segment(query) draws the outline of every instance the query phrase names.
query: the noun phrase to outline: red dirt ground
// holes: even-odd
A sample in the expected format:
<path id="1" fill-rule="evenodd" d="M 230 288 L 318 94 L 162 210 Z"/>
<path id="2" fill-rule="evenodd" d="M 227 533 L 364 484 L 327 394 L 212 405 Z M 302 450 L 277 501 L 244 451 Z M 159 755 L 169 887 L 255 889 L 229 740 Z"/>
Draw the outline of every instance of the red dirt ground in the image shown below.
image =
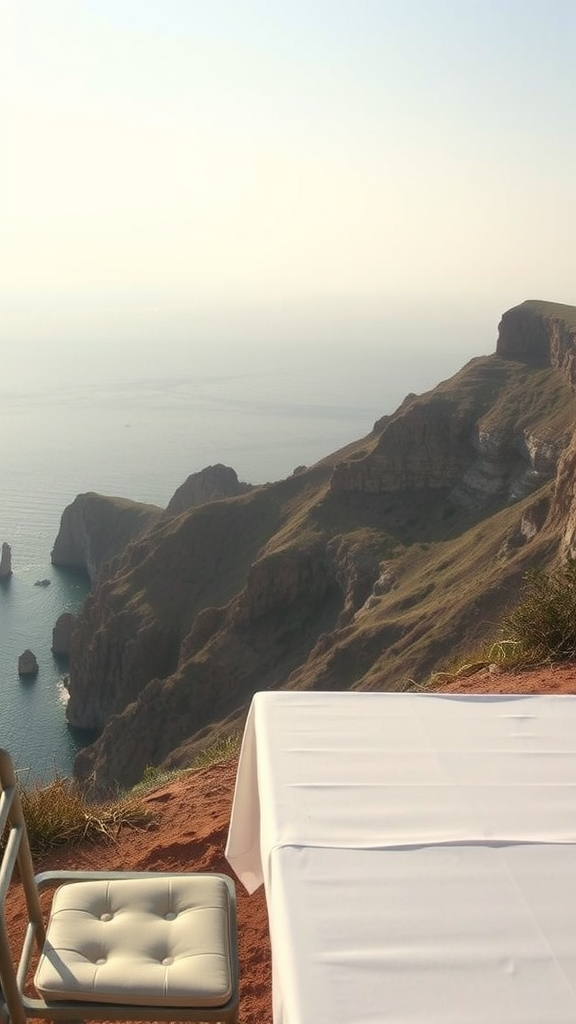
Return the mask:
<path id="1" fill-rule="evenodd" d="M 224 855 L 236 770 L 236 760 L 186 773 L 177 781 L 158 788 L 143 800 L 153 813 L 151 824 L 145 829 L 123 827 L 115 841 L 104 840 L 98 843 L 84 843 L 59 849 L 35 864 L 37 870 L 54 867 L 121 870 L 216 870 L 232 875 Z M 240 1024 L 272 1024 L 270 950 L 265 899 L 262 888 L 250 897 L 237 883 L 241 986 Z M 464 678 L 440 682 L 433 688 L 435 692 L 488 693 L 576 693 L 576 664 L 561 664 L 517 673 L 481 672 Z M 18 941 L 23 925 L 23 906 L 19 889 L 15 886 L 8 896 L 7 913 L 9 933 Z"/>

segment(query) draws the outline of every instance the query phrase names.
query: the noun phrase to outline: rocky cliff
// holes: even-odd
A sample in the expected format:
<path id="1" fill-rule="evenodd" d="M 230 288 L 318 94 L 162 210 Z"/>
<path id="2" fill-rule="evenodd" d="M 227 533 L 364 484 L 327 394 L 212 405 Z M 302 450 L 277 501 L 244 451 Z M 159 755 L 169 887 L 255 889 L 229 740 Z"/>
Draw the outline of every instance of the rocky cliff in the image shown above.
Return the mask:
<path id="1" fill-rule="evenodd" d="M 216 464 L 191 475 L 187 479 L 175 492 L 166 509 L 167 514 L 176 515 L 191 508 L 219 499 L 236 496 L 245 492 L 251 488 L 249 484 L 239 481 L 235 470 L 222 464 Z"/>
<path id="2" fill-rule="evenodd" d="M 127 544 L 160 518 L 162 512 L 160 508 L 116 497 L 109 497 L 91 492 L 79 495 L 63 512 L 59 531 L 51 555 L 53 565 L 82 568 L 87 571 L 90 581 L 94 586 L 104 564 L 126 548 Z"/>
<path id="3" fill-rule="evenodd" d="M 146 531 L 163 517 L 177 515 L 184 511 L 212 501 L 242 494 L 249 490 L 251 485 L 239 481 L 235 469 L 220 464 L 207 467 L 189 476 L 174 494 L 165 511 L 156 506 L 135 502 L 124 498 L 104 496 L 92 492 L 80 495 L 63 512 L 59 531 L 51 555 L 52 563 L 56 565 L 82 568 L 87 571 L 91 584 L 95 584 L 103 565 L 125 550 L 129 542 Z"/>
<path id="4" fill-rule="evenodd" d="M 576 307 L 563 304 L 538 301 L 527 301 L 503 314 L 500 324 L 496 351 L 499 356 L 506 359 L 520 360 L 534 366 L 551 367 L 561 372 L 573 391 L 576 387 Z"/>
<path id="5" fill-rule="evenodd" d="M 529 565 L 549 563 L 570 548 L 576 444 L 572 374 L 576 309 L 544 303 L 525 303 L 502 316 L 495 355 L 474 359 L 457 374 L 423 396 L 410 395 L 395 413 L 380 420 L 368 436 L 286 480 L 161 519 L 105 566 L 72 636 L 69 717 L 73 724 L 102 731 L 97 741 L 78 755 L 74 772 L 96 793 L 137 781 L 148 764 L 182 764 L 216 732 L 238 727 L 253 691 L 270 687 L 394 689 L 424 677 L 445 658 L 490 633 Z"/>

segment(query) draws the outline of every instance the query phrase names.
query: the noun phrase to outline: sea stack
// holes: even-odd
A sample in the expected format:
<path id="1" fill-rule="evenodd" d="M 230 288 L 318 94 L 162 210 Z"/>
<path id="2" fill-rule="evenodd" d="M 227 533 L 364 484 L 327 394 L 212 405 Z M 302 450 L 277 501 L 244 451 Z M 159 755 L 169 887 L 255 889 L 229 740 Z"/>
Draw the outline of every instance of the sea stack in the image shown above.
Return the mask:
<path id="1" fill-rule="evenodd" d="M 20 655 L 18 662 L 18 674 L 22 677 L 29 677 L 38 675 L 39 668 L 37 658 L 29 648 Z"/>
<path id="2" fill-rule="evenodd" d="M 3 541 L 0 556 L 0 580 L 7 579 L 12 575 L 11 560 L 11 548 L 9 544 Z"/>
<path id="3" fill-rule="evenodd" d="M 59 617 L 53 629 L 52 636 L 52 653 L 58 657 L 69 658 L 72 629 L 75 619 L 74 615 L 69 612 L 64 612 Z"/>

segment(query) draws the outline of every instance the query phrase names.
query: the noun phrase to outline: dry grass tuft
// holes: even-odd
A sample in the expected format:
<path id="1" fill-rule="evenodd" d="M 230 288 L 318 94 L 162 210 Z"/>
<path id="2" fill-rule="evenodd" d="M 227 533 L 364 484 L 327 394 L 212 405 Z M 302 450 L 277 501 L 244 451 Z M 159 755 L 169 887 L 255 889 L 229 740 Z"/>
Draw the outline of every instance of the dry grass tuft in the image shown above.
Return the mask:
<path id="1" fill-rule="evenodd" d="M 71 780 L 58 777 L 45 786 L 21 787 L 20 795 L 31 847 L 33 854 L 42 854 L 56 846 L 91 839 L 106 839 L 114 841 L 121 826 L 145 827 L 151 816 L 139 799 L 129 795 L 118 800 L 102 804 L 89 804 Z"/>

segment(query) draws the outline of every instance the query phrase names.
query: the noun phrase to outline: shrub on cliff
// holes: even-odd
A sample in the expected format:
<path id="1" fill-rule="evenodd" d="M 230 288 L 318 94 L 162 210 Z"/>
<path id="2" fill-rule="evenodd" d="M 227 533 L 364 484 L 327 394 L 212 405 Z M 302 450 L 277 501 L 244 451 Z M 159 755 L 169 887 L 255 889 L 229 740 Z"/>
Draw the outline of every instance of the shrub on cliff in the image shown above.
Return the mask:
<path id="1" fill-rule="evenodd" d="M 518 604 L 505 615 L 502 622 L 500 645 L 508 648 L 508 657 L 513 650 L 516 662 L 531 663 L 542 661 L 576 660 L 576 561 L 570 560 L 548 573 L 540 569 L 531 569 L 526 573 Z"/>
<path id="2" fill-rule="evenodd" d="M 502 617 L 497 637 L 484 643 L 480 648 L 451 660 L 441 671 L 433 673 L 426 685 L 474 674 L 481 669 L 493 664 L 505 670 L 514 670 L 545 662 L 576 661 L 576 561 L 571 559 L 548 573 L 539 568 L 526 571 L 518 602 Z"/>

